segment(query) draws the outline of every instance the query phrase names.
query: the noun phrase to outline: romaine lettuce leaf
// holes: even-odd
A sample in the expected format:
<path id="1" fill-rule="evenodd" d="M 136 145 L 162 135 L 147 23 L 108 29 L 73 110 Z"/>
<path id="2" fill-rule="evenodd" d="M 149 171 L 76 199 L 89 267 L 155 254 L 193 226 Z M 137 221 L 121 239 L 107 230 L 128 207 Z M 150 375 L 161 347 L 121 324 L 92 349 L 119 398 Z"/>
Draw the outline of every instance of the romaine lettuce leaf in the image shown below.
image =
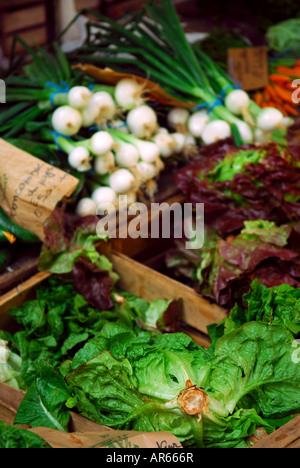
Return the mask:
<path id="1" fill-rule="evenodd" d="M 20 448 L 24 449 L 31 448 L 39 449 L 44 448 L 51 448 L 47 443 L 36 434 L 28 430 L 12 426 L 0 421 L 0 448 L 9 449 L 16 448 Z"/>
<path id="2" fill-rule="evenodd" d="M 70 395 L 69 390 L 62 377 L 53 368 L 50 364 L 45 361 L 41 360 L 37 363 L 37 370 L 34 382 L 27 391 L 18 409 L 14 422 L 15 425 L 26 424 L 32 427 L 47 427 L 66 432 L 68 431 L 68 425 L 70 418 L 70 413 L 65 405 Z"/>

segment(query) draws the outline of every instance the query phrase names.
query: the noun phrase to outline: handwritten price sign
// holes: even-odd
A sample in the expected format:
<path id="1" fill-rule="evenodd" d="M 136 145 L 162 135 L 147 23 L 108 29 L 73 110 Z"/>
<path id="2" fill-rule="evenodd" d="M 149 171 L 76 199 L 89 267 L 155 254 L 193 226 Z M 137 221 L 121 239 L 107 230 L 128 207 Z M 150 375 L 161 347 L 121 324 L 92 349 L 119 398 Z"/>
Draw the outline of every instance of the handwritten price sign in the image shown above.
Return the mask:
<path id="1" fill-rule="evenodd" d="M 242 89 L 248 91 L 263 88 L 269 83 L 268 68 L 267 48 L 263 46 L 258 47 L 234 48 L 228 49 L 228 72 L 235 84 L 240 85 Z"/>
<path id="2" fill-rule="evenodd" d="M 78 184 L 78 179 L 40 160 L 4 141 L 0 139 L 0 204 L 9 216 L 17 223 L 36 234 L 43 240 L 43 225 L 57 205 L 57 203 L 66 197 L 70 197 Z"/>

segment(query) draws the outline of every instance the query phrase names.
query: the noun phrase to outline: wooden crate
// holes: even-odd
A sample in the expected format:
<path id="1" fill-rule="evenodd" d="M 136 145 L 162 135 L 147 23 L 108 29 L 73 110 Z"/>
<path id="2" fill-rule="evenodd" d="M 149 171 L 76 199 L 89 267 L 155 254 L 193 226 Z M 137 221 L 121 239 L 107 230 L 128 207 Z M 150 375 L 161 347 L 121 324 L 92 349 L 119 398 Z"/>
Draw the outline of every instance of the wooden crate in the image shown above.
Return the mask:
<path id="1" fill-rule="evenodd" d="M 189 330 L 182 329 L 199 344 L 205 347 L 209 347 L 209 339 L 205 334 L 206 326 L 210 323 L 222 320 L 225 316 L 225 312 L 217 306 L 213 306 L 189 288 L 166 277 L 120 253 L 111 252 L 109 255 L 113 263 L 114 269 L 120 276 L 119 287 L 149 301 L 160 298 L 171 299 L 182 298 L 183 303 L 182 320 L 191 326 Z M 51 276 L 48 272 L 41 272 L 0 298 L 0 329 L 10 329 L 11 319 L 7 313 L 12 306 L 19 306 L 26 301 L 35 297 L 35 287 Z M 253 448 L 300 448 L 300 415 L 284 426 L 262 440 L 252 437 Z M 0 419 L 12 425 L 18 407 L 23 397 L 24 393 L 14 389 L 4 384 L 0 384 Z M 72 421 L 75 431 L 93 430 L 92 425 L 96 424 L 72 413 Z"/>
<path id="2" fill-rule="evenodd" d="M 107 246 L 103 246 L 103 250 L 113 263 L 114 270 L 120 277 L 118 287 L 146 300 L 150 301 L 162 298 L 169 300 L 181 299 L 182 303 L 182 311 L 181 320 L 183 324 L 183 330 L 197 341 L 200 345 L 209 347 L 209 340 L 207 334 L 207 325 L 221 321 L 226 315 L 223 309 L 215 305 L 212 305 L 191 289 L 180 283 L 164 276 L 124 255 L 113 251 L 109 252 Z M 50 276 L 48 272 L 39 272 L 31 278 L 11 290 L 0 298 L 0 329 L 6 328 L 9 325 L 10 319 L 7 312 L 11 307 L 19 306 L 24 302 L 32 298 L 34 294 L 35 287 Z"/>
<path id="3" fill-rule="evenodd" d="M 18 253 L 14 259 L 9 265 L 9 266 L 0 273 L 0 297 L 8 291 L 19 284 L 23 283 L 26 280 L 38 272 L 38 264 L 40 252 L 40 245 L 31 247 L 27 245 L 25 250 L 23 245 L 22 251 L 18 248 Z"/>
<path id="4" fill-rule="evenodd" d="M 0 45 L 5 55 L 9 55 L 15 36 L 18 35 L 29 43 L 33 41 L 39 45 L 43 45 L 47 43 L 48 38 L 47 15 L 46 2 L 43 0 L 10 0 L 9 2 L 5 2 L 5 5 L 0 5 Z M 16 53 L 20 52 L 24 50 L 20 44 L 16 42 Z"/>

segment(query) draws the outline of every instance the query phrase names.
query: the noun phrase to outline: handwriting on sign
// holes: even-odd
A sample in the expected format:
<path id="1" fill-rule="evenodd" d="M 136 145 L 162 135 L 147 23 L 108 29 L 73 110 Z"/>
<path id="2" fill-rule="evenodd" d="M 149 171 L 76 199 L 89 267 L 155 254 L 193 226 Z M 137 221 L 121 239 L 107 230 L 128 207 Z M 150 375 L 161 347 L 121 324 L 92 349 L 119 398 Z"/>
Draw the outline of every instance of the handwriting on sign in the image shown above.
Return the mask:
<path id="1" fill-rule="evenodd" d="M 269 83 L 268 68 L 268 59 L 266 47 L 262 46 L 256 47 L 234 48 L 228 49 L 228 72 L 232 79 L 235 85 L 239 86 L 244 90 L 248 91 L 265 87 Z"/>
<path id="2" fill-rule="evenodd" d="M 78 185 L 78 179 L 63 171 L 21 150 L 1 139 L 0 140 L 0 200 L 4 209 L 11 218 L 17 223 L 33 232 L 42 238 L 43 236 L 43 225 L 55 208 L 58 202 L 64 199 L 64 197 L 70 197 Z"/>

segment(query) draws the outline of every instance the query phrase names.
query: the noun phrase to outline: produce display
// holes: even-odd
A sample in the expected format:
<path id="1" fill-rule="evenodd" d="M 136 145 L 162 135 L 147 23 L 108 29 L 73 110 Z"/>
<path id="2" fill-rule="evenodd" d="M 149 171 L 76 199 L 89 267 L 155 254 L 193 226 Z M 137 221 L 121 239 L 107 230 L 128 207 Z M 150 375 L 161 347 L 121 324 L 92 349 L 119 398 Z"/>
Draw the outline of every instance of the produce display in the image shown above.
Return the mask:
<path id="1" fill-rule="evenodd" d="M 300 140 L 299 123 L 300 79 L 299 41 L 300 21 L 292 6 L 279 16 L 276 9 L 267 19 L 257 5 L 257 29 L 247 36 L 247 30 L 231 28 L 212 16 L 210 32 L 201 39 L 189 37 L 190 28 L 172 0 L 148 1 L 133 13 L 130 9 L 118 19 L 84 8 L 54 41 L 44 46 L 16 37 L 5 78 L 5 103 L 0 98 L 0 448 L 63 448 L 62 432 L 74 443 L 100 448 L 162 448 L 153 434 L 167 434 L 176 441 L 171 448 L 192 450 L 209 448 L 300 447 Z M 191 224 L 203 221 L 203 245 L 186 233 L 176 236 L 175 227 L 187 219 L 169 219 L 169 236 L 160 228 L 158 240 L 148 228 L 149 240 L 142 233 L 143 222 L 129 212 L 158 205 L 162 201 L 162 218 L 169 207 L 191 205 Z M 228 49 L 247 49 L 264 45 L 267 55 L 268 83 L 260 89 L 242 86 L 228 68 Z M 85 36 L 70 48 L 63 40 L 77 20 L 85 22 Z M 9 151 L 18 150 L 17 178 L 6 173 Z M 113 215 L 116 237 L 98 227 L 105 215 Z M 2 295 L 1 279 L 16 268 L 17 278 Z M 109 435 L 102 443 L 93 439 L 92 426 Z M 130 443 L 127 433 L 141 435 L 139 442 Z M 77 434 L 73 417 L 85 422 Z M 198 205 L 204 205 L 204 216 L 199 220 Z M 29 257 L 30 263 L 17 267 L 24 256 Z M 9 391 L 18 401 L 6 403 Z M 122 226 L 122 212 L 127 211 L 126 226 Z M 19 56 L 15 44 L 24 49 Z M 30 257 L 32 248 L 39 257 Z M 128 228 L 127 238 L 121 228 Z"/>
<path id="2" fill-rule="evenodd" d="M 114 291 L 115 309 L 110 311 L 98 311 L 90 307 L 86 300 L 74 290 L 72 283 L 53 277 L 49 283 L 38 287 L 36 300 L 24 303 L 21 307 L 11 309 L 9 313 L 21 325 L 21 329 L 13 335 L 3 332 L 2 351 L 6 357 L 1 369 L 7 382 L 25 389 L 26 393 L 15 418 L 15 424 L 29 424 L 32 428 L 41 426 L 68 431 L 69 409 L 75 408 L 83 415 L 94 421 L 107 426 L 142 431 L 156 431 L 167 430 L 176 435 L 184 447 L 246 447 L 251 445 L 251 437 L 258 425 L 266 434 L 290 420 L 299 409 L 299 367 L 292 359 L 294 337 L 299 331 L 299 294 L 297 290 L 287 286 L 271 289 L 264 287 L 257 281 L 253 283 L 251 292 L 246 298 L 247 310 L 236 306 L 224 323 L 209 326 L 212 343 L 210 349 L 204 349 L 183 333 L 163 333 L 153 325 L 153 310 L 160 323 L 168 304 L 164 301 L 148 304 L 140 298 Z M 264 310 L 265 302 L 269 306 Z M 53 388 L 56 395 L 53 399 Z"/>
<path id="3" fill-rule="evenodd" d="M 193 118 L 198 120 L 190 126 L 197 129 L 193 135 L 206 145 L 233 135 L 237 144 L 256 142 L 279 128 L 286 129 L 291 123 L 279 110 L 272 107 L 261 109 L 245 91 L 237 87 L 228 74 L 198 47 L 194 47 L 188 42 L 172 2 L 168 0 L 162 0 L 159 4 L 151 3 L 146 5 L 136 19 L 132 20 L 124 26 L 99 15 L 94 15 L 105 24 L 89 26 L 90 34 L 85 45 L 74 53 L 74 58 L 96 64 L 122 64 L 122 67 L 132 66 L 147 74 L 167 91 L 183 101 L 182 105 L 190 108 Z M 120 58 L 121 53 L 127 54 L 127 58 Z"/>

